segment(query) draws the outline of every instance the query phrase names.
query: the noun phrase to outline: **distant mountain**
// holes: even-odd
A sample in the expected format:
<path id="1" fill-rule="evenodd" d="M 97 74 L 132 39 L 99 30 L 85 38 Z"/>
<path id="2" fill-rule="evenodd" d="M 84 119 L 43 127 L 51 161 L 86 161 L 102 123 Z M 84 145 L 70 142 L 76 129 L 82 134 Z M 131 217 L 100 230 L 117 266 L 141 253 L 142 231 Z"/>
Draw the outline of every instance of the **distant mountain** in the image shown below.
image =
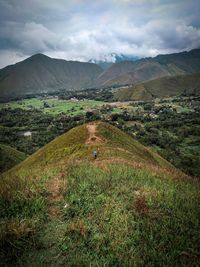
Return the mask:
<path id="1" fill-rule="evenodd" d="M 42 54 L 36 54 L 23 61 L 16 64 L 8 66 L 0 70 L 0 97 L 18 96 L 37 93 L 46 92 L 51 92 L 56 90 L 63 89 L 75 90 L 91 86 L 96 78 L 101 74 L 102 70 L 98 65 L 91 63 L 86 63 L 73 61 L 69 61 L 58 59 L 53 59 L 49 57 Z"/>
<path id="2" fill-rule="evenodd" d="M 126 55 L 122 54 L 111 53 L 111 54 L 103 56 L 102 59 L 99 60 L 95 59 L 91 59 L 87 62 L 98 64 L 101 68 L 105 70 L 109 68 L 112 64 L 119 62 L 126 61 L 135 61 L 139 59 L 139 57 L 130 55 Z"/>
<path id="3" fill-rule="evenodd" d="M 167 55 L 159 55 L 154 58 L 147 58 L 134 61 L 122 61 L 128 56 L 113 54 L 108 55 L 111 57 L 105 57 L 105 62 L 99 62 L 92 60 L 88 63 L 73 61 L 68 61 L 60 59 L 53 59 L 42 54 L 36 54 L 25 60 L 14 65 L 7 66 L 6 68 L 0 70 L 0 99 L 12 98 L 22 96 L 39 93 L 45 93 L 54 92 L 63 89 L 72 91 L 92 87 L 96 87 L 131 84 L 132 85 L 163 77 L 190 74 L 200 72 L 200 49 L 196 49 L 189 52 L 185 52 Z M 107 70 L 103 71 L 103 68 L 106 68 L 106 65 L 112 64 Z M 117 61 L 117 63 L 113 63 L 109 61 Z M 102 68 L 94 63 L 98 63 Z"/>
<path id="4" fill-rule="evenodd" d="M 113 64 L 110 68 L 105 71 L 97 78 L 96 82 L 96 86 L 122 85 L 127 84 L 137 84 L 145 81 L 154 79 L 166 76 L 170 76 L 186 74 L 191 74 L 196 72 L 200 72 L 200 49 L 196 49 L 189 52 L 184 52 L 173 54 L 156 56 L 155 58 L 147 58 L 138 60 L 134 62 L 132 61 L 124 61 Z"/>
<path id="5" fill-rule="evenodd" d="M 196 73 L 194 74 L 186 75 L 182 75 L 170 77 L 164 77 L 149 81 L 130 87 L 118 90 L 115 94 L 115 98 L 120 101 L 135 100 L 150 100 L 156 98 L 161 98 L 174 96 L 181 95 L 193 95 L 195 96 L 200 95 L 200 73 Z"/>

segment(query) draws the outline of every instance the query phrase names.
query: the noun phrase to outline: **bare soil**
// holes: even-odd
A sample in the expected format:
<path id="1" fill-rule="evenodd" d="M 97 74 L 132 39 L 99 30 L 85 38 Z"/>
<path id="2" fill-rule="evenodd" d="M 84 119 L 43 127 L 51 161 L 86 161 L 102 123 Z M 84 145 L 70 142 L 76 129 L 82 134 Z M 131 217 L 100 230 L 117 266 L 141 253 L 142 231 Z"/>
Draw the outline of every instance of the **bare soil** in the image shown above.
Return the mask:
<path id="1" fill-rule="evenodd" d="M 104 142 L 104 140 L 98 136 L 97 135 L 96 126 L 98 125 L 94 124 L 88 124 L 87 127 L 88 133 L 89 131 L 89 136 L 85 143 L 86 144 L 88 145 L 93 144 L 99 144 Z"/>
<path id="2" fill-rule="evenodd" d="M 63 199 L 63 197 L 61 191 L 61 183 L 62 185 L 61 177 L 59 176 L 54 176 L 54 177 L 50 179 L 47 190 L 48 190 L 49 195 L 48 200 L 49 204 L 49 208 L 48 213 L 50 218 L 55 218 L 61 217 L 61 215 L 60 204 Z"/>

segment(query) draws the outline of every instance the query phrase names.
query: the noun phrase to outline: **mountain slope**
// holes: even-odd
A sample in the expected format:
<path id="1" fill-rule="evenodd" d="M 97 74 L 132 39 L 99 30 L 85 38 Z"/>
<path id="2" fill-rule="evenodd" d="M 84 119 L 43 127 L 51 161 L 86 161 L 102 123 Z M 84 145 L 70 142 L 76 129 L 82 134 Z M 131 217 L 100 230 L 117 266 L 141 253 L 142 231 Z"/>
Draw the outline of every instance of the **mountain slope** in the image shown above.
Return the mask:
<path id="1" fill-rule="evenodd" d="M 87 63 L 71 61 L 67 61 L 58 59 L 53 59 L 41 54 L 37 54 L 23 61 L 0 70 L 0 97 L 17 96 L 37 93 L 46 92 L 50 92 L 55 91 L 61 89 L 66 89 L 75 90 L 91 86 L 91 85 L 96 78 L 103 70 L 97 65 L 92 63 Z"/>
<path id="2" fill-rule="evenodd" d="M 1 262 L 7 266 L 13 266 L 13 262 L 20 266 L 155 266 L 198 266 L 199 261 L 198 252 L 198 236 L 199 186 L 198 182 L 175 169 L 171 164 L 118 129 L 108 124 L 100 122 L 96 122 L 77 127 L 57 138 L 8 172 L 3 175 L 0 180 L 0 200 L 1 214 L 0 235 L 0 254 Z M 97 159 L 93 158 L 92 153 L 95 148 L 97 152 Z"/>
<path id="3" fill-rule="evenodd" d="M 0 144 L 0 173 L 9 169 L 22 161 L 27 157 L 26 154 L 11 147 L 6 145 Z"/>
<path id="4" fill-rule="evenodd" d="M 150 100 L 156 98 L 161 98 L 182 95 L 200 95 L 200 73 L 196 73 L 189 75 L 182 75 L 170 77 L 164 77 L 149 81 L 127 88 L 121 89 L 115 92 L 115 97 L 118 101 L 139 100 Z"/>
<path id="5" fill-rule="evenodd" d="M 200 71 L 200 49 L 196 49 L 189 52 L 185 52 L 167 55 L 160 55 L 154 58 L 149 58 L 138 60 L 134 62 L 126 61 L 113 64 L 109 69 L 105 71 L 97 78 L 96 82 L 97 86 L 104 86 L 118 84 L 118 85 L 127 84 L 135 84 L 165 76 L 170 76 L 186 74 L 191 74 Z"/>

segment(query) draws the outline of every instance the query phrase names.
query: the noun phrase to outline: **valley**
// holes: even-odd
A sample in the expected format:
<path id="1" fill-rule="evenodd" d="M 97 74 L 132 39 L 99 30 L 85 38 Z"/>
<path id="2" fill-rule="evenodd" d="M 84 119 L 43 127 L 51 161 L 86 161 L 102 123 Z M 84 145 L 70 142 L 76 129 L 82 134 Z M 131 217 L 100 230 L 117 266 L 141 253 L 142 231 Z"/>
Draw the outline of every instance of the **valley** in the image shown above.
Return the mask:
<path id="1" fill-rule="evenodd" d="M 176 97 L 146 101 L 113 102 L 114 94 L 108 103 L 107 96 L 100 92 L 98 97 L 102 101 L 86 99 L 84 97 L 86 94 L 90 99 L 90 91 L 87 91 L 84 96 L 80 97 L 82 91 L 75 93 L 75 97 L 68 100 L 61 99 L 57 96 L 48 96 L 9 102 L 0 104 L 0 142 L 29 155 L 35 152 L 41 147 L 61 134 L 75 126 L 91 121 L 98 120 L 102 120 L 110 123 L 118 127 L 142 143 L 152 148 L 178 168 L 193 176 L 200 177 L 200 145 L 199 138 L 200 132 L 199 109 L 200 101 L 199 97 Z M 29 136 L 24 136 L 25 133 L 29 133 Z M 91 97 L 93 97 L 93 91 Z M 1 162 L 4 162 L 2 158 Z"/>

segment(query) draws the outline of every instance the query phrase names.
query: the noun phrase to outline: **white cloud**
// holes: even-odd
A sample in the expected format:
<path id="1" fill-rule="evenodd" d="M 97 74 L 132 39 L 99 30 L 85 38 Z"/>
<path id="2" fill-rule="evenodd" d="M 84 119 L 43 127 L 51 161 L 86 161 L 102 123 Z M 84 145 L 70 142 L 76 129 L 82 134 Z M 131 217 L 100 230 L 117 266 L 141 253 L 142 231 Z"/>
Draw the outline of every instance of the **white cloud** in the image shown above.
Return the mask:
<path id="1" fill-rule="evenodd" d="M 2 68 L 6 66 L 7 65 L 15 64 L 16 63 L 25 59 L 27 57 L 23 55 L 11 50 L 0 50 L 0 68 Z"/>

